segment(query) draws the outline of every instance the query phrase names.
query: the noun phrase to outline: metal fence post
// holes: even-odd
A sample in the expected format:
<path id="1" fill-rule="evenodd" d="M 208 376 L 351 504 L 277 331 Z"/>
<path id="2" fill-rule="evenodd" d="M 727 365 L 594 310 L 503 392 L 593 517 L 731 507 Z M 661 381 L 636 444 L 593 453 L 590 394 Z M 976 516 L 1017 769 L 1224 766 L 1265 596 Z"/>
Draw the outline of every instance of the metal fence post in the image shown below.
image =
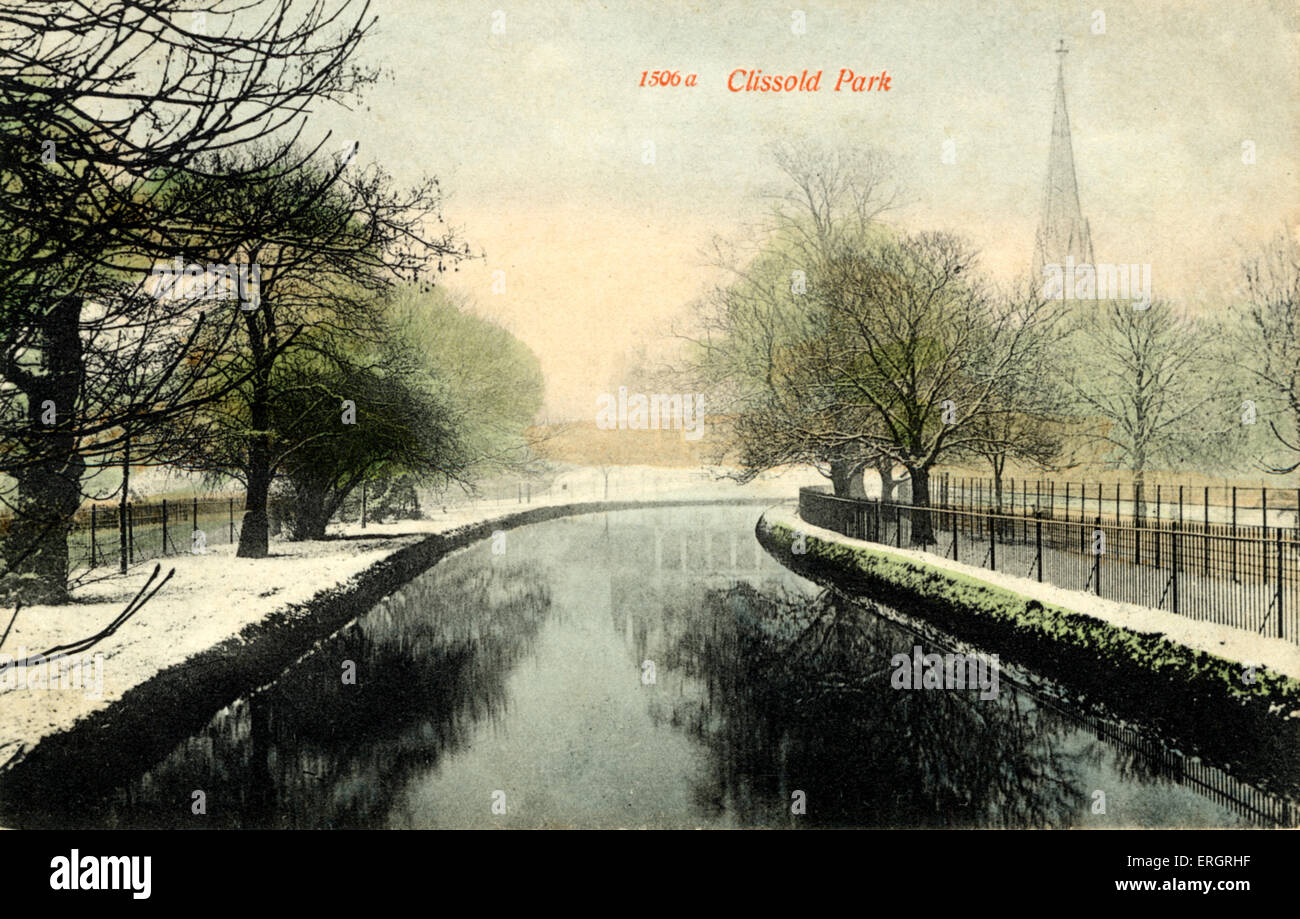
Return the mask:
<path id="1" fill-rule="evenodd" d="M 162 553 L 165 557 L 168 553 L 168 508 L 167 499 L 162 499 Z"/>
<path id="2" fill-rule="evenodd" d="M 1093 538 L 1095 543 L 1098 531 L 1102 533 L 1102 545 L 1096 547 L 1093 554 L 1094 556 L 1093 571 L 1094 591 L 1096 595 L 1100 596 L 1101 592 L 1100 577 L 1100 569 L 1101 555 L 1104 548 L 1104 531 L 1101 530 L 1101 518 L 1099 514 L 1095 519 L 1094 523 L 1095 527 Z"/>
<path id="3" fill-rule="evenodd" d="M 1203 572 L 1207 577 L 1210 571 L 1209 524 L 1208 508 L 1209 506 L 1209 487 L 1205 485 L 1203 496 L 1203 537 L 1202 535 L 1203 547 L 1202 557 L 1203 565 Z"/>
<path id="4" fill-rule="evenodd" d="M 1035 540 L 1036 550 L 1035 563 L 1037 571 L 1037 579 L 1040 584 L 1043 580 L 1041 525 L 1041 518 L 1036 516 L 1035 521 Z"/>
<path id="5" fill-rule="evenodd" d="M 990 542 L 990 558 L 991 570 L 996 571 L 996 541 L 997 537 L 998 521 L 996 518 L 991 518 L 989 530 Z"/>
<path id="6" fill-rule="evenodd" d="M 1277 638 L 1284 638 L 1283 616 L 1284 576 L 1282 527 L 1278 526 L 1276 530 L 1276 557 L 1277 567 L 1276 586 L 1277 626 Z"/>
<path id="7" fill-rule="evenodd" d="M 1086 549 L 1086 525 L 1084 516 L 1086 508 L 1086 483 L 1080 482 L 1080 526 L 1079 530 L 1080 540 L 1079 552 L 1082 554 Z M 1067 484 L 1067 520 L 1068 518 L 1068 482 Z"/>
<path id="8" fill-rule="evenodd" d="M 119 573 L 125 574 L 127 570 L 127 515 L 125 503 L 119 503 L 118 510 Z"/>
<path id="9" fill-rule="evenodd" d="M 1171 555 L 1172 567 L 1172 610 L 1176 615 L 1180 609 L 1179 586 L 1179 523 L 1175 522 L 1171 525 L 1172 545 Z"/>
<path id="10" fill-rule="evenodd" d="M 96 567 L 96 534 L 97 512 L 97 506 L 92 504 L 90 542 L 91 568 Z"/>
<path id="11" fill-rule="evenodd" d="M 229 505 L 229 541 L 233 544 L 235 540 L 234 518 L 233 505 L 233 497 L 228 499 Z"/>
<path id="12" fill-rule="evenodd" d="M 129 501 L 126 507 L 127 513 L 128 549 L 128 560 L 129 564 L 134 564 L 134 552 L 135 548 L 133 524 L 133 506 Z"/>

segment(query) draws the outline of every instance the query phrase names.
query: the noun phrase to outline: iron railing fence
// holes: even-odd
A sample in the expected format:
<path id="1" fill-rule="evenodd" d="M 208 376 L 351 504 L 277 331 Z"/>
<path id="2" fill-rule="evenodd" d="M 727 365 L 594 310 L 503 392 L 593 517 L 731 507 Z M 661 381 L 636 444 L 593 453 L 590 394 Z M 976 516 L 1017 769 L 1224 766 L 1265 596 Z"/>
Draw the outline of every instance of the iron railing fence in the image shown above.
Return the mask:
<path id="1" fill-rule="evenodd" d="M 1036 509 L 1049 516 L 1091 518 L 1098 515 L 1144 525 L 1149 521 L 1254 526 L 1300 526 L 1300 488 L 1203 485 L 1129 484 L 1043 479 L 1003 478 L 1000 489 L 993 478 L 955 476 L 944 472 L 931 480 L 931 491 L 937 505 L 975 511 L 1002 511 L 1027 514 Z"/>
<path id="2" fill-rule="evenodd" d="M 955 560 L 1117 600 L 1300 643 L 1300 531 L 1293 528 L 1168 521 L 1133 522 L 1097 514 L 1088 519 L 1058 519 L 1043 513 L 999 513 L 940 505 L 924 507 L 834 496 L 816 488 L 800 489 L 800 516 L 807 522 L 851 537 L 899 547 L 920 548 Z"/>
<path id="3" fill-rule="evenodd" d="M 209 497 L 149 502 L 128 502 L 124 507 L 119 504 L 90 504 L 79 509 L 73 516 L 68 533 L 69 567 L 73 572 L 103 568 L 120 569 L 124 554 L 128 567 L 166 556 L 192 553 L 207 547 L 234 543 L 238 541 L 243 510 L 243 498 Z M 0 535 L 12 525 L 12 518 L 4 515 L 0 520 Z"/>

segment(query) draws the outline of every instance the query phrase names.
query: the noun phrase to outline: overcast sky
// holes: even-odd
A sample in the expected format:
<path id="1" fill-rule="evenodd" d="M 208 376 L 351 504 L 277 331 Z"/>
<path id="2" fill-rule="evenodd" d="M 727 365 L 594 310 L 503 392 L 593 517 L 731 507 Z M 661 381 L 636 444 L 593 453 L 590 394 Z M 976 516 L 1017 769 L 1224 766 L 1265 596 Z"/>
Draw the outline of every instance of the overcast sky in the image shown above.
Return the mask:
<path id="1" fill-rule="evenodd" d="M 322 110 L 314 125 L 361 142 L 360 160 L 376 159 L 403 181 L 435 174 L 451 194 L 445 213 L 485 258 L 448 277 L 447 284 L 469 290 L 487 313 L 502 318 L 540 355 L 548 382 L 547 407 L 554 416 L 594 417 L 595 395 L 612 385 L 627 348 L 662 330 L 711 279 L 700 255 L 712 234 L 741 235 L 757 212 L 756 189 L 774 178 L 767 145 L 792 134 L 839 146 L 879 146 L 895 158 L 908 201 L 892 218 L 907 228 L 953 229 L 973 240 L 994 277 L 1028 270 L 1046 168 L 1059 37 L 1067 41 L 1066 79 L 1081 200 L 1098 261 L 1150 263 L 1155 295 L 1210 302 L 1226 297 L 1240 248 L 1300 218 L 1297 159 L 1300 46 L 1292 0 L 1070 3 L 1053 0 L 731 3 L 441 3 L 430 0 L 374 0 L 380 28 L 362 54 L 392 73 L 356 112 Z M 825 70 L 820 93 L 775 96 L 728 92 L 726 78 L 737 67 L 779 73 Z M 891 76 L 890 92 L 833 93 L 839 68 Z M 640 88 L 641 72 L 662 67 L 699 75 L 694 88 Z M 792 33 L 792 8 L 806 12 L 806 34 Z M 506 294 L 491 293 L 492 270 L 505 270 Z M 1244 140 L 1254 141 L 1257 162 L 1242 163 Z M 955 142 L 956 163 L 943 163 L 944 140 Z M 491 32 L 496 10 L 504 12 L 505 34 Z M 655 143 L 655 164 L 642 163 L 646 140 Z M 1105 13 L 1105 34 L 1094 34 L 1095 9 Z"/>

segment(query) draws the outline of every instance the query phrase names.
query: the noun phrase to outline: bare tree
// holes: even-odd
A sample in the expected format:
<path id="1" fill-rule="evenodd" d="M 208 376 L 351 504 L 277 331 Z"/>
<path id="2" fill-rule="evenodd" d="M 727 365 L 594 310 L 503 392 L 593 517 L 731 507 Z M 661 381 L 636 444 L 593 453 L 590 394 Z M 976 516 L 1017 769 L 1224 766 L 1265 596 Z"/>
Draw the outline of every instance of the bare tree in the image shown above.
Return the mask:
<path id="1" fill-rule="evenodd" d="M 887 492 L 893 485 L 891 462 L 872 449 L 870 439 L 842 433 L 869 419 L 830 418 L 835 403 L 811 385 L 804 356 L 817 329 L 809 319 L 818 286 L 825 283 L 832 254 L 881 233 L 877 218 L 893 205 L 898 195 L 887 158 L 873 150 L 835 151 L 806 142 L 787 142 L 772 149 L 773 160 L 783 176 L 781 183 L 763 195 L 769 206 L 761 249 L 754 254 L 716 239 L 710 259 L 728 278 L 698 304 L 696 333 L 687 337 L 695 347 L 695 360 L 679 377 L 708 393 L 713 413 L 730 432 L 718 461 L 739 460 L 742 481 L 776 466 L 808 463 L 829 477 L 837 494 L 862 493 L 862 470 L 875 464 Z"/>
<path id="2" fill-rule="evenodd" d="M 1062 346 L 1067 333 L 1066 310 L 1041 299 L 1041 285 L 1033 280 L 999 296 L 1009 303 L 1018 304 L 1033 345 L 1023 350 L 1020 362 L 1006 366 L 993 381 L 992 399 L 986 409 L 972 417 L 970 451 L 989 463 L 996 509 L 1002 510 L 1005 472 L 1009 461 L 1023 462 L 1050 472 L 1075 465 L 1070 449 L 1075 423 L 1070 413 L 1072 403 L 1064 379 L 1065 360 Z"/>
<path id="3" fill-rule="evenodd" d="M 1221 403 L 1225 394 L 1212 384 L 1210 344 L 1195 322 L 1164 301 L 1154 300 L 1147 309 L 1137 310 L 1127 301 L 1111 301 L 1091 305 L 1075 332 L 1077 360 L 1072 361 L 1067 381 L 1077 401 L 1076 413 L 1083 423 L 1083 436 L 1108 452 L 1110 462 L 1132 472 L 1138 496 L 1137 516 L 1145 515 L 1144 485 L 1149 470 L 1202 462 L 1224 456 L 1234 433 L 1235 414 L 1228 414 Z"/>
<path id="4" fill-rule="evenodd" d="M 1266 459 L 1264 465 L 1271 473 L 1284 474 L 1300 470 L 1300 244 L 1293 235 L 1281 231 L 1259 253 L 1244 264 L 1245 303 L 1233 327 L 1233 357 L 1242 356 L 1249 360 L 1232 360 L 1232 367 L 1243 369 L 1249 378 L 1248 392 L 1262 391 L 1261 406 L 1253 399 L 1241 407 L 1249 422 L 1258 422 L 1252 411 L 1264 417 L 1276 445 L 1283 450 L 1285 458 L 1279 461 Z"/>
<path id="5" fill-rule="evenodd" d="M 814 338 L 819 348 L 808 364 L 845 418 L 869 415 L 873 422 L 867 429 L 845 429 L 839 433 L 845 442 L 865 436 L 872 449 L 908 470 L 914 506 L 925 509 L 930 505 L 929 472 L 944 457 L 969 456 L 976 447 L 989 444 L 993 421 L 1009 412 L 1003 382 L 1034 362 L 1034 349 L 1055 315 L 1050 303 L 1038 297 L 1009 298 L 990 295 L 975 275 L 975 255 L 961 240 L 944 233 L 923 233 L 845 249 L 829 263 L 828 278 L 817 298 L 823 330 Z M 913 513 L 912 540 L 918 545 L 934 541 L 929 512 Z"/>
<path id="6" fill-rule="evenodd" d="M 104 0 L 98 4 L 5 0 L 0 3 L 0 169 L 5 189 L 0 205 L 0 390 L 4 395 L 4 470 L 16 480 L 15 521 L 6 540 L 7 577 L 26 596 L 58 601 L 66 594 L 68 522 L 81 500 L 88 455 L 101 458 L 157 420 L 192 409 L 192 356 L 185 351 L 202 322 L 191 303 L 187 330 L 175 332 L 185 310 L 170 312 L 156 333 L 158 314 L 141 293 L 154 263 L 186 254 L 187 232 L 197 216 L 191 202 L 169 196 L 170 178 L 192 169 L 198 158 L 263 136 L 296 134 L 312 101 L 344 101 L 374 77 L 347 64 L 373 22 L 360 0 L 216 0 Z M 109 369 L 133 353 L 154 361 L 155 371 L 116 378 Z M 22 551 L 28 541 L 39 542 L 35 552 Z M 204 334 L 221 336 L 210 321 Z"/>
<path id="7" fill-rule="evenodd" d="M 237 553 L 240 557 L 266 557 L 269 537 L 267 504 L 275 472 L 303 444 L 274 436 L 274 373 L 279 362 L 295 350 L 291 340 L 304 328 L 341 338 L 383 338 L 381 295 L 397 280 L 440 269 L 446 260 L 470 256 L 449 230 L 432 237 L 424 227 L 439 225 L 441 196 L 435 179 L 400 191 L 377 165 L 363 168 L 343 163 L 309 163 L 286 174 L 277 165 L 279 151 L 269 148 L 213 159 L 204 175 L 180 179 L 178 195 L 207 210 L 211 222 L 192 227 L 192 244 L 219 256 L 238 245 L 249 263 L 258 266 L 259 282 L 254 299 L 240 307 L 235 345 L 219 368 L 221 380 L 248 379 L 248 383 L 233 389 L 233 399 L 211 402 L 207 421 L 227 434 L 237 430 L 234 454 L 212 455 L 206 436 L 192 439 L 189 450 L 173 454 L 173 459 L 192 469 L 215 470 L 242 477 L 248 491 Z"/>

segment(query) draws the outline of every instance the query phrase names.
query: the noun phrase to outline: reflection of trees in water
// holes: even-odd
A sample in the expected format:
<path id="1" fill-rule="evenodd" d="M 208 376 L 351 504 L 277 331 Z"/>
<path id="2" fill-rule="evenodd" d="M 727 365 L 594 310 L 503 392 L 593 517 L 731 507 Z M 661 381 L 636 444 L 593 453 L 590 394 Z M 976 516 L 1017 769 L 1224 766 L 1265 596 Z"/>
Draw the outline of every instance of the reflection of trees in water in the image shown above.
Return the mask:
<path id="1" fill-rule="evenodd" d="M 441 566 L 382 601 L 365 617 L 284 673 L 276 683 L 220 713 L 203 733 L 186 741 L 149 773 L 118 794 L 109 822 L 142 825 L 216 826 L 373 827 L 385 825 L 395 797 L 411 776 L 436 764 L 442 756 L 463 746 L 477 721 L 501 718 L 507 705 L 506 680 L 517 662 L 528 654 L 551 601 L 538 567 L 527 563 L 477 564 L 467 558 L 464 564 Z M 207 818 L 190 817 L 190 795 L 197 788 L 207 792 Z M 356 685 L 342 684 L 342 665 L 347 659 L 356 663 Z"/>
<path id="2" fill-rule="evenodd" d="M 681 625 L 673 640 L 658 653 L 661 666 L 702 681 L 704 692 L 670 696 L 671 719 L 699 738 L 710 751 L 710 773 L 698 790 L 699 803 L 748 824 L 806 821 L 824 825 L 968 826 L 1050 826 L 1077 823 L 1089 800 L 1079 778 L 1080 768 L 1101 756 L 1095 742 L 1066 753 L 1062 734 L 1028 698 L 1003 686 L 998 699 L 979 700 L 977 690 L 893 690 L 891 658 L 922 642 L 913 635 L 826 592 L 814 602 L 783 591 L 761 593 L 743 583 L 663 611 L 668 621 Z M 807 818 L 790 816 L 791 792 L 797 789 L 808 793 Z"/>
<path id="3" fill-rule="evenodd" d="M 1136 747 L 1113 738 L 1108 742 L 1095 732 L 1107 729 L 1099 720 L 1091 727 L 1083 726 L 1079 716 L 1058 710 L 1047 704 L 1037 706 L 1039 721 L 1045 731 L 1062 734 L 1075 730 L 1087 734 L 1091 748 L 1095 751 L 1095 761 L 1099 763 L 1104 756 L 1119 779 L 1125 783 L 1143 785 L 1175 781 L 1179 774 L 1163 763 L 1159 755 L 1162 749 L 1154 737 L 1149 740 L 1150 752 L 1144 752 Z"/>
<path id="4" fill-rule="evenodd" d="M 1211 761 L 1185 755 L 1170 741 L 1151 729 L 1108 720 L 1094 714 L 1065 714 L 1045 705 L 1041 710 L 1044 723 L 1055 730 L 1065 731 L 1082 725 L 1081 732 L 1087 732 L 1099 751 L 1105 749 L 1110 767 L 1122 784 L 1145 786 L 1158 785 L 1177 786 L 1212 802 L 1219 809 L 1212 818 L 1217 823 L 1237 825 L 1227 814 L 1245 817 L 1248 824 L 1293 826 L 1294 805 L 1283 790 L 1282 794 L 1264 792 Z"/>

